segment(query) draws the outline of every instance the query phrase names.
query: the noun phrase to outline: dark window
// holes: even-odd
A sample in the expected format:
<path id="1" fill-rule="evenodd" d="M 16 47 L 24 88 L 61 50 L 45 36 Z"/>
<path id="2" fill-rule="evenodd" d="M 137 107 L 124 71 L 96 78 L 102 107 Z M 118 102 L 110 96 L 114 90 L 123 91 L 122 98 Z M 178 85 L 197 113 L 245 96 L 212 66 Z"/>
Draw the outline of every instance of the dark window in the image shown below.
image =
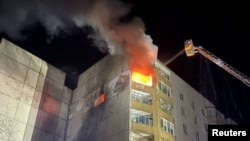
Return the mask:
<path id="1" fill-rule="evenodd" d="M 159 82 L 159 90 L 165 94 L 169 97 L 171 97 L 171 88 L 169 86 L 162 82 Z"/>
<path id="2" fill-rule="evenodd" d="M 180 98 L 183 102 L 184 98 L 183 95 L 184 94 L 180 93 Z"/>
<path id="3" fill-rule="evenodd" d="M 194 101 L 192 101 L 191 106 L 194 110 L 195 109 L 195 105 Z"/>
<path id="4" fill-rule="evenodd" d="M 203 116 L 206 116 L 205 111 L 202 107 L 201 111 Z"/>
<path id="5" fill-rule="evenodd" d="M 196 141 L 199 141 L 199 133 L 197 132 L 195 133 L 196 139 Z"/>
<path id="6" fill-rule="evenodd" d="M 184 123 L 183 126 L 183 132 L 187 135 L 188 135 L 187 128 L 187 127 Z"/>
<path id="7" fill-rule="evenodd" d="M 181 108 L 181 112 L 182 116 L 186 117 L 185 116 L 185 112 L 183 108 Z"/>

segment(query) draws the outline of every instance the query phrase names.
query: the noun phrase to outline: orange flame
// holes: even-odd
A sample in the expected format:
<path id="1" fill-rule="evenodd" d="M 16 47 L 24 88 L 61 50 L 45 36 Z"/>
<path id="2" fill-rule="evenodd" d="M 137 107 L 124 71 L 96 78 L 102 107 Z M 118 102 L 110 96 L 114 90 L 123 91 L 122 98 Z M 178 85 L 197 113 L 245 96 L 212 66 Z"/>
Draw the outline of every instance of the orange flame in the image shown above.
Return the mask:
<path id="1" fill-rule="evenodd" d="M 133 81 L 144 85 L 151 86 L 152 86 L 152 82 L 153 84 L 152 80 L 152 76 L 150 75 L 146 75 L 138 72 L 132 71 L 132 79 Z"/>
<path id="2" fill-rule="evenodd" d="M 98 98 L 96 100 L 95 98 L 94 105 L 97 106 L 105 101 L 105 94 L 100 94 Z"/>

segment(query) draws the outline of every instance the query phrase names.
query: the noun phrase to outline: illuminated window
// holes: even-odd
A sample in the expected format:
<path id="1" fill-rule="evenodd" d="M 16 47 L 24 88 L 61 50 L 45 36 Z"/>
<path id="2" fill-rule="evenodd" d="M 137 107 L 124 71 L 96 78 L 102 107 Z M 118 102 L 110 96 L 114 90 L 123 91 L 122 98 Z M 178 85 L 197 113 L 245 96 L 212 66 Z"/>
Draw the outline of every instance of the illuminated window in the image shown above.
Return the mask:
<path id="1" fill-rule="evenodd" d="M 131 109 L 131 122 L 142 124 L 148 125 L 152 126 L 153 124 L 153 118 L 152 120 L 153 115 L 150 113 L 149 113 L 142 111 L 134 109 Z"/>
<path id="2" fill-rule="evenodd" d="M 173 107 L 164 100 L 160 98 L 160 109 L 165 112 L 169 114 L 171 114 L 172 108 Z"/>
<path id="3" fill-rule="evenodd" d="M 151 94 L 135 90 L 132 90 L 131 93 L 131 100 L 147 104 L 152 104 L 152 98 Z"/>
<path id="4" fill-rule="evenodd" d="M 166 132 L 167 132 L 172 135 L 174 135 L 174 124 L 171 122 L 163 118 L 162 117 L 160 121 L 161 123 L 161 129 Z"/>
<path id="5" fill-rule="evenodd" d="M 164 83 L 160 81 L 159 84 L 159 90 L 165 94 L 169 97 L 171 97 L 171 88 L 167 85 Z"/>
<path id="6" fill-rule="evenodd" d="M 134 81 L 134 82 L 148 86 L 150 86 L 151 88 L 152 84 L 152 76 L 150 75 L 146 75 L 139 72 L 133 71 L 132 72 L 132 81 Z"/>

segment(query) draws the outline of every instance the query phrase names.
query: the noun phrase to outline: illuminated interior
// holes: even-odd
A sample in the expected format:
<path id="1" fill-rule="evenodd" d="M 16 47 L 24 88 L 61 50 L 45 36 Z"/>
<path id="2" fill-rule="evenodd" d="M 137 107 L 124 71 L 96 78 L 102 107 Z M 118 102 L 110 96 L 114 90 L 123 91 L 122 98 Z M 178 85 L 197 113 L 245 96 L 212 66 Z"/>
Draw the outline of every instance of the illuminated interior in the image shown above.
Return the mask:
<path id="1" fill-rule="evenodd" d="M 134 71 L 132 71 L 132 81 L 134 81 L 134 82 L 142 84 L 148 86 L 152 86 L 152 76 L 151 75 L 147 75 Z"/>

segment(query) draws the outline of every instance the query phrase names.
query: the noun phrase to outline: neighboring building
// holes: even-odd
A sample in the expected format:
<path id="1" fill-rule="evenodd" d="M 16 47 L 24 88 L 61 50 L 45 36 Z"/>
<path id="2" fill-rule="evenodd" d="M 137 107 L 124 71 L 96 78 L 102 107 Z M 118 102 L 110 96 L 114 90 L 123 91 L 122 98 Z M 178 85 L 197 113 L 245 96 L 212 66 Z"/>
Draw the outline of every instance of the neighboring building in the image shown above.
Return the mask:
<path id="1" fill-rule="evenodd" d="M 160 61 L 156 61 L 153 67 L 155 73 L 150 76 L 141 76 L 130 71 L 126 59 L 122 56 L 112 56 L 108 55 L 88 69 L 80 75 L 77 88 L 73 90 L 71 90 L 64 86 L 65 73 L 59 70 L 51 65 L 4 39 L 2 39 L 0 46 L 0 140 L 5 141 L 100 141 L 200 141 L 207 141 L 207 124 L 233 124 L 231 120 L 225 119 L 221 113 L 215 109 L 213 104 L 207 100 L 190 86 L 167 68 Z M 135 74 L 138 78 L 134 79 Z"/>
<path id="2" fill-rule="evenodd" d="M 68 110 L 72 93 L 73 91 L 64 86 L 65 73 L 49 64 L 32 54 L 31 54 L 7 40 L 3 39 L 0 42 L 0 141 L 63 141 L 64 139 L 67 120 Z"/>

